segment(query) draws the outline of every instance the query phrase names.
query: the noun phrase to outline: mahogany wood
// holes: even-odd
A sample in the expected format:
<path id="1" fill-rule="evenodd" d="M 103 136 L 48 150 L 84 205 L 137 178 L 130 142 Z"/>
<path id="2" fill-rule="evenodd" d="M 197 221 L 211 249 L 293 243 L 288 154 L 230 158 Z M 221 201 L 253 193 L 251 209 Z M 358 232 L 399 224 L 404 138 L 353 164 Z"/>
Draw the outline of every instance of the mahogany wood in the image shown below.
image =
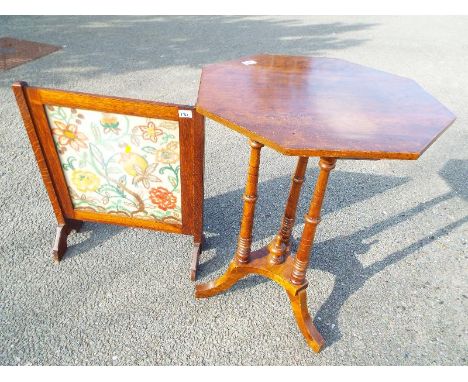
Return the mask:
<path id="1" fill-rule="evenodd" d="M 251 140 L 272 148 L 284 154 L 300 156 L 279 232 L 268 246 L 252 253 L 250 257 L 235 255 L 224 275 L 208 283 L 196 285 L 195 297 L 209 297 L 225 291 L 241 278 L 252 273 L 262 275 L 275 281 L 286 289 L 298 325 L 310 347 L 317 352 L 323 347 L 324 341 L 314 325 L 307 309 L 306 288 L 308 284 L 305 276 L 330 171 L 334 168 L 337 159 L 417 159 L 456 118 L 453 114 L 412 80 L 337 59 L 287 56 L 257 55 L 217 64 L 207 65 L 202 70 L 197 107 L 198 112 L 246 136 Z M 320 156 L 320 171 L 296 257 L 289 256 L 291 230 L 294 223 L 297 201 L 309 156 Z M 252 215 L 244 214 L 241 225 L 251 228 Z M 250 250 L 251 234 L 245 247 Z"/>
<path id="2" fill-rule="evenodd" d="M 75 226 L 74 221 L 89 221 L 139 227 L 162 231 L 192 235 L 194 239 L 190 275 L 194 280 L 203 238 L 203 199 L 204 145 L 204 118 L 191 106 L 113 97 L 43 88 L 30 87 L 24 82 L 15 82 L 12 87 L 45 185 L 58 223 L 58 227 L 52 255 L 58 262 L 66 251 L 66 237 Z M 45 105 L 50 105 L 107 112 L 179 121 L 182 210 L 182 224 L 180 225 L 121 216 L 74 209 L 70 197 L 58 154 L 56 150 L 46 114 L 44 109 Z M 192 112 L 192 118 L 179 118 L 179 110 L 188 110 Z"/>
<path id="3" fill-rule="evenodd" d="M 316 229 L 320 221 L 320 214 L 330 171 L 335 167 L 336 158 L 321 158 L 319 162 L 320 170 L 313 196 L 311 201 L 309 210 L 305 217 L 305 223 L 299 247 L 297 251 L 291 276 L 291 281 L 295 284 L 301 285 L 305 280 L 305 276 L 309 261 L 310 252 L 314 241 Z"/>
<path id="4" fill-rule="evenodd" d="M 297 205 L 299 198 L 302 185 L 303 184 L 308 161 L 308 157 L 299 157 L 294 176 L 293 176 L 289 195 L 282 220 L 280 229 L 277 236 L 269 247 L 271 256 L 270 259 L 273 263 L 280 263 L 284 260 L 284 256 L 290 255 L 291 250 L 290 239 L 296 216 Z"/>
<path id="5" fill-rule="evenodd" d="M 269 252 L 267 247 L 264 247 L 251 253 L 248 263 L 240 263 L 234 258 L 230 263 L 226 272 L 219 278 L 208 283 L 195 285 L 195 296 L 198 298 L 210 297 L 220 293 L 228 289 L 236 282 L 240 279 L 252 273 L 264 276 L 273 280 L 282 286 L 288 291 L 295 295 L 301 290 L 305 288 L 308 284 L 296 285 L 290 282 L 290 277 L 294 259 L 293 257 L 287 257 L 283 263 L 279 264 L 272 264 L 269 260 Z"/>
<path id="6" fill-rule="evenodd" d="M 313 323 L 312 319 L 308 311 L 307 304 L 307 300 L 306 289 L 299 291 L 295 296 L 288 291 L 287 292 L 288 296 L 290 300 L 293 312 L 296 319 L 297 324 L 307 343 L 315 352 L 319 352 L 325 344 L 325 342 L 323 338 Z"/>
<path id="7" fill-rule="evenodd" d="M 251 274 L 257 274 L 268 278 L 276 282 L 285 289 L 290 300 L 295 319 L 309 346 L 316 352 L 320 351 L 324 344 L 323 339 L 314 325 L 308 312 L 306 296 L 306 292 L 307 282 L 296 286 L 290 280 L 294 259 L 289 255 L 284 262 L 279 264 L 274 264 L 270 261 L 268 248 L 264 247 L 256 251 L 252 252 L 248 263 L 239 263 L 234 259 L 229 265 L 225 273 L 217 279 L 207 283 L 195 285 L 195 297 L 200 298 L 205 298 L 213 296 L 223 292 L 228 289 L 241 279 Z"/>
<path id="8" fill-rule="evenodd" d="M 420 86 L 412 80 L 346 61 L 332 58 L 271 55 L 256 55 L 231 61 L 203 66 L 197 105 L 197 110 L 204 115 L 233 129 L 248 137 L 287 155 L 353 158 L 417 159 L 456 118 L 453 114 Z"/>
<path id="9" fill-rule="evenodd" d="M 237 249 L 235 257 L 237 262 L 242 263 L 248 263 L 251 248 L 253 221 L 256 201 L 257 199 L 257 193 L 258 177 L 260 161 L 260 151 L 263 145 L 255 141 L 250 141 L 251 151 L 247 181 L 244 196 L 243 195 L 244 205 L 241 226 L 239 236 Z"/>

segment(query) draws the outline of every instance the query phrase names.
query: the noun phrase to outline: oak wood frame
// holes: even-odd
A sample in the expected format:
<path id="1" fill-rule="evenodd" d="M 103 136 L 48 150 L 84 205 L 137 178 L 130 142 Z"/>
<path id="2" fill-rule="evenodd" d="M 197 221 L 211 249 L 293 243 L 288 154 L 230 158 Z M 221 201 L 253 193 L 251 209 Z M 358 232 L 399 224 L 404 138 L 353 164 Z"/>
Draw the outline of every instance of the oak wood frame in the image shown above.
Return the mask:
<path id="1" fill-rule="evenodd" d="M 15 82 L 12 86 L 34 154 L 58 223 L 57 233 L 52 252 L 55 261 L 60 261 L 67 249 L 66 240 L 71 230 L 78 230 L 83 221 L 105 223 L 144 228 L 174 233 L 192 235 L 194 239 L 190 274 L 193 281 L 196 277 L 196 272 L 203 241 L 203 205 L 204 193 L 203 188 L 204 166 L 204 116 L 196 112 L 194 106 L 172 104 L 132 99 L 102 96 L 93 94 L 73 92 L 45 88 L 31 87 L 25 82 Z M 182 224 L 178 225 L 101 213 L 74 210 L 58 154 L 56 150 L 44 106 L 46 105 L 60 106 L 152 118 L 171 120 L 179 123 Z M 179 110 L 190 110 L 193 118 L 179 118 Z"/>

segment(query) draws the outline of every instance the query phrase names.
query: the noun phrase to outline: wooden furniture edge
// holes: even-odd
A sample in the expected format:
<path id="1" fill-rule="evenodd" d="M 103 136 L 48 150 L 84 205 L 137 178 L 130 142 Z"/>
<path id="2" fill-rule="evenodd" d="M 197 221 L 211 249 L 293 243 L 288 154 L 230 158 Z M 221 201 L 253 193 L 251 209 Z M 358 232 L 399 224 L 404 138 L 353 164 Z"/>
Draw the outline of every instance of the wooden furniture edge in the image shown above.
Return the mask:
<path id="1" fill-rule="evenodd" d="M 21 81 L 17 81 L 12 86 L 27 134 L 29 138 L 44 184 L 55 214 L 58 225 L 66 225 L 66 219 L 55 188 L 51 176 L 44 154 L 43 147 L 41 146 L 34 121 L 30 113 L 30 108 L 25 89 L 28 88 L 28 83 Z"/>
<path id="2" fill-rule="evenodd" d="M 374 160 L 381 159 L 416 160 L 421 156 L 422 152 L 409 152 L 405 153 L 393 152 L 367 151 L 350 151 L 328 150 L 306 150 L 285 148 L 260 135 L 253 133 L 249 130 L 231 121 L 225 119 L 211 112 L 196 104 L 196 110 L 202 115 L 228 127 L 251 139 L 263 144 L 285 155 L 290 156 L 324 157 L 333 157 L 341 159 L 351 159 Z M 431 144 L 435 141 L 437 137 L 435 137 Z"/>

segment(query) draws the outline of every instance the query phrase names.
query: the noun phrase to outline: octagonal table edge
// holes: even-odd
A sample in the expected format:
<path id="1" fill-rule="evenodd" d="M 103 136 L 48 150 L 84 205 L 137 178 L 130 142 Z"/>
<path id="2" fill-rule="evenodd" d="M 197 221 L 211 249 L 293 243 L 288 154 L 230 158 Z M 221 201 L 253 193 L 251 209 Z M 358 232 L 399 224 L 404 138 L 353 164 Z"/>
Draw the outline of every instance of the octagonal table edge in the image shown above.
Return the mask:
<path id="1" fill-rule="evenodd" d="M 456 116 L 451 113 L 453 117 L 446 127 L 436 134 L 421 151 L 409 152 L 373 151 L 338 150 L 299 149 L 284 147 L 260 135 L 254 133 L 250 130 L 242 126 L 208 111 L 197 103 L 196 108 L 197 112 L 212 120 L 228 127 L 247 137 L 275 150 L 284 155 L 291 156 L 320 157 L 331 157 L 343 159 L 370 160 L 388 159 L 403 160 L 417 160 L 438 138 L 442 134 L 455 122 Z"/>

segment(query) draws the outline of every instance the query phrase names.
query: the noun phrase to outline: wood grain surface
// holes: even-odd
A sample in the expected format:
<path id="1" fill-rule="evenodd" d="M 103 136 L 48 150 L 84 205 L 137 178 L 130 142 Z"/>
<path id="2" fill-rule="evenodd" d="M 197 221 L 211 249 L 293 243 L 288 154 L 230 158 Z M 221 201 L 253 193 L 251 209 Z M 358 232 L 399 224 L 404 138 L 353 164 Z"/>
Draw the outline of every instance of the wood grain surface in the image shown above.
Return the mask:
<path id="1" fill-rule="evenodd" d="M 270 55 L 256 55 L 231 61 L 203 66 L 196 111 L 286 155 L 374 159 L 417 159 L 456 118 L 450 111 L 415 82 L 406 78 L 338 59 L 313 57 Z"/>

